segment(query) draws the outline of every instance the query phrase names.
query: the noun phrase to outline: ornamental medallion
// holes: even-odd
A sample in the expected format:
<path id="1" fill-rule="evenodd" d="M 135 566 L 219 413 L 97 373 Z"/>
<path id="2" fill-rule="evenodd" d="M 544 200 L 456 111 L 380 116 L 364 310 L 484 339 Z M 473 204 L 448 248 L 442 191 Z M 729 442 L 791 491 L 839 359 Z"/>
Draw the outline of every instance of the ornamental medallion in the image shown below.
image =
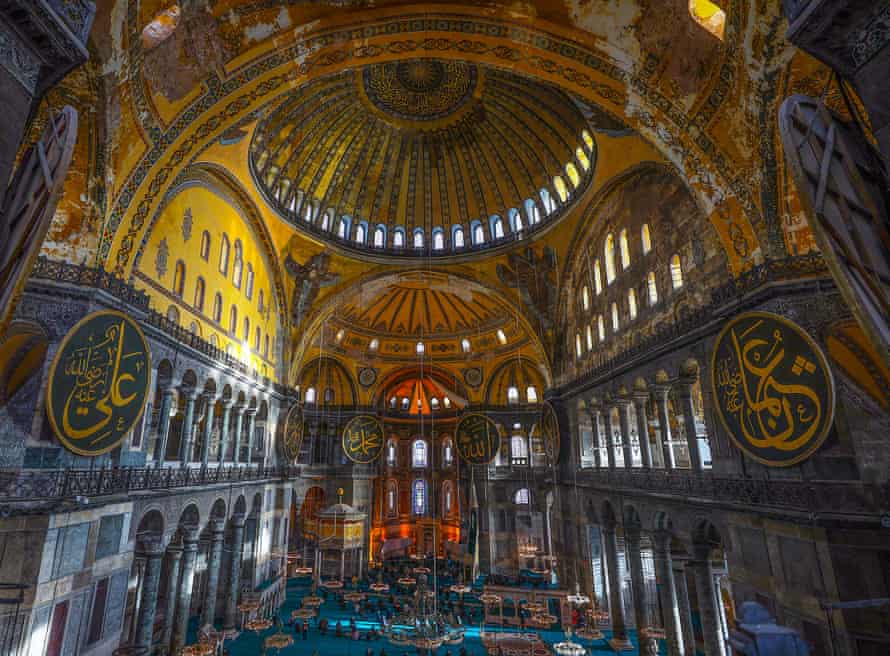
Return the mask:
<path id="1" fill-rule="evenodd" d="M 281 442 L 284 455 L 287 461 L 292 464 L 296 464 L 299 456 L 304 434 L 304 421 L 302 409 L 299 403 L 294 403 L 289 407 L 283 426 L 283 434 Z"/>
<path id="2" fill-rule="evenodd" d="M 725 326 L 716 340 L 712 360 L 712 379 L 715 404 L 720 421 L 736 445 L 752 459 L 768 466 L 781 467 L 794 465 L 811 456 L 824 442 L 832 425 L 835 400 L 834 381 L 826 359 L 818 345 L 797 325 L 777 315 L 763 312 L 751 312 L 735 317 Z"/>
<path id="3" fill-rule="evenodd" d="M 500 430 L 497 424 L 485 415 L 477 413 L 471 413 L 462 417 L 456 429 L 456 446 L 458 453 L 463 460 L 469 464 L 482 465 L 489 464 L 496 456 L 500 448 L 501 436 Z"/>
<path id="4" fill-rule="evenodd" d="M 358 464 L 369 464 L 375 461 L 381 454 L 383 450 L 383 438 L 384 432 L 382 424 L 376 417 L 368 415 L 361 415 L 351 419 L 344 429 L 342 439 L 342 447 L 344 452 L 349 459 Z"/>
<path id="5" fill-rule="evenodd" d="M 100 311 L 89 315 L 74 326 L 62 342 L 50 369 L 47 394 L 47 414 L 58 439 L 70 451 L 83 456 L 97 456 L 112 450 L 120 444 L 142 415 L 150 388 L 150 350 L 141 329 L 128 315 L 115 311 Z"/>

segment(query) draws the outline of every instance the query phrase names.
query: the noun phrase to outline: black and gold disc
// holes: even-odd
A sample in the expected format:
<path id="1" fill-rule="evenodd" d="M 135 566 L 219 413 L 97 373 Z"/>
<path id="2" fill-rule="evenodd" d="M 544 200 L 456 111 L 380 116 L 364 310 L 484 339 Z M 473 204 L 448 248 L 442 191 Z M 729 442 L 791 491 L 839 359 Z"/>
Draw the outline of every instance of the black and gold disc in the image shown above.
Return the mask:
<path id="1" fill-rule="evenodd" d="M 302 409 L 299 403 L 294 403 L 289 408 L 283 424 L 283 432 L 281 442 L 282 448 L 285 458 L 289 463 L 294 464 L 297 462 L 304 435 L 304 421 Z"/>
<path id="2" fill-rule="evenodd" d="M 344 452 L 349 459 L 358 464 L 369 464 L 378 459 L 383 450 L 383 438 L 384 432 L 382 424 L 376 417 L 369 415 L 361 415 L 353 418 L 349 421 L 344 429 L 342 437 L 342 447 Z"/>
<path id="3" fill-rule="evenodd" d="M 101 455 L 117 447 L 143 414 L 151 382 L 151 365 L 150 350 L 141 329 L 129 316 L 117 311 L 100 311 L 88 315 L 74 326 L 62 342 L 50 369 L 47 393 L 47 414 L 58 439 L 70 451 L 83 456 Z"/>
<path id="4" fill-rule="evenodd" d="M 711 371 L 715 404 L 720 421 L 736 445 L 753 460 L 769 466 L 782 467 L 794 465 L 811 456 L 824 443 L 832 426 L 835 402 L 834 380 L 823 352 L 803 329 L 779 315 L 763 312 L 750 312 L 735 317 L 721 331 L 714 346 Z"/>
<path id="5" fill-rule="evenodd" d="M 477 413 L 471 413 L 462 417 L 456 429 L 456 449 L 461 458 L 469 464 L 480 465 L 488 464 L 495 459 L 500 448 L 501 432 L 497 424 L 485 415 Z"/>

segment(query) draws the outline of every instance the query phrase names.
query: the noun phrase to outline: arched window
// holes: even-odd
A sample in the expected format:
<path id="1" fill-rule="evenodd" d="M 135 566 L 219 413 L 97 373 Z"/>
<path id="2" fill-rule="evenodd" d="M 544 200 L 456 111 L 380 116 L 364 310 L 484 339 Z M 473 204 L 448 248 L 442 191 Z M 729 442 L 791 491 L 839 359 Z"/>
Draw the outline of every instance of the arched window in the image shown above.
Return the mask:
<path id="1" fill-rule="evenodd" d="M 312 223 L 313 217 L 313 208 L 311 203 L 307 201 L 304 208 L 304 221 L 307 223 Z"/>
<path id="2" fill-rule="evenodd" d="M 578 172 L 576 167 L 572 163 L 568 163 L 565 167 L 565 171 L 566 175 L 570 182 L 573 188 L 577 188 L 580 183 L 580 176 Z"/>
<path id="3" fill-rule="evenodd" d="M 258 312 L 262 315 L 264 312 L 265 307 L 264 296 L 264 292 L 261 288 L 258 295 Z"/>
<path id="4" fill-rule="evenodd" d="M 200 335 L 200 329 L 197 323 L 193 321 L 190 324 L 189 328 L 189 332 L 193 335 L 198 336 Z"/>
<path id="5" fill-rule="evenodd" d="M 632 288 L 628 290 L 628 294 L 629 314 L 630 320 L 635 320 L 637 316 L 637 302 L 636 298 L 635 289 Z"/>
<path id="6" fill-rule="evenodd" d="M 264 336 L 264 343 L 263 354 L 265 358 L 269 358 L 270 344 L 270 338 L 268 334 Z"/>
<path id="7" fill-rule="evenodd" d="M 581 293 L 582 301 L 582 308 L 585 312 L 590 310 L 590 299 L 589 288 L 585 285 L 582 289 L 582 295 Z"/>
<path id="8" fill-rule="evenodd" d="M 644 255 L 648 254 L 652 250 L 650 230 L 648 224 L 649 223 L 644 223 L 641 228 L 641 233 L 642 251 Z"/>
<path id="9" fill-rule="evenodd" d="M 453 462 L 453 447 L 452 443 L 450 439 L 446 439 L 443 443 L 443 464 L 446 466 L 450 466 Z"/>
<path id="10" fill-rule="evenodd" d="M 205 230 L 202 234 L 200 250 L 200 257 L 206 261 L 209 259 L 210 248 L 211 246 L 211 240 L 209 232 Z"/>
<path id="11" fill-rule="evenodd" d="M 223 234 L 220 246 L 219 266 L 218 267 L 220 272 L 224 275 L 228 274 L 230 244 L 227 235 Z"/>
<path id="12" fill-rule="evenodd" d="M 332 224 L 333 212 L 332 210 L 328 210 L 323 216 L 321 226 L 321 230 L 325 231 L 325 232 L 329 231 L 331 224 Z"/>
<path id="13" fill-rule="evenodd" d="M 420 228 L 416 228 L 413 233 L 413 247 L 416 249 L 422 249 L 424 246 L 424 231 Z"/>
<path id="14" fill-rule="evenodd" d="M 424 341 L 418 341 L 416 344 L 416 352 L 418 355 L 422 355 L 425 351 L 425 346 L 423 342 Z"/>
<path id="15" fill-rule="evenodd" d="M 395 442 L 393 440 L 389 440 L 387 444 L 387 454 L 386 458 L 388 466 L 395 466 L 397 461 L 397 450 Z M 391 405 L 394 406 L 396 401 L 396 397 L 391 398 Z"/>
<path id="16" fill-rule="evenodd" d="M 597 315 L 597 327 L 599 342 L 601 343 L 605 341 L 605 328 L 604 319 L 603 315 Z"/>
<path id="17" fill-rule="evenodd" d="M 542 206 L 546 215 L 550 214 L 556 210 L 556 203 L 552 196 L 547 188 L 542 188 L 539 193 L 539 196 L 541 200 Z"/>
<path id="18" fill-rule="evenodd" d="M 243 249 L 240 240 L 235 239 L 234 248 L 234 254 L 233 263 L 232 282 L 236 288 L 240 289 L 242 284 L 243 262 Z"/>
<path id="19" fill-rule="evenodd" d="M 389 516 L 394 516 L 396 513 L 396 500 L 397 496 L 396 491 L 396 484 L 392 481 L 387 484 L 387 507 Z"/>
<path id="20" fill-rule="evenodd" d="M 511 231 L 514 233 L 520 233 L 524 228 L 524 226 L 519 210 L 515 208 L 511 208 L 508 212 L 508 217 L 510 224 Z"/>
<path id="21" fill-rule="evenodd" d="M 261 330 L 258 326 L 255 328 L 254 343 L 254 351 L 258 354 L 260 353 L 261 343 Z"/>
<path id="22" fill-rule="evenodd" d="M 519 392 L 517 387 L 513 386 L 509 386 L 507 390 L 507 404 L 519 404 Z"/>
<path id="23" fill-rule="evenodd" d="M 530 494 L 528 488 L 519 488 L 515 493 L 513 499 L 515 505 L 529 505 L 530 501 Z"/>
<path id="24" fill-rule="evenodd" d="M 214 297 L 213 314 L 213 321 L 217 323 L 221 323 L 221 319 L 223 306 L 223 302 L 221 293 L 217 292 Z"/>
<path id="25" fill-rule="evenodd" d="M 461 339 L 461 347 L 463 352 L 465 353 L 469 353 L 471 349 L 471 345 L 470 341 L 466 338 Z"/>
<path id="26" fill-rule="evenodd" d="M 425 480 L 419 479 L 414 481 L 413 486 L 413 498 L 412 507 L 414 515 L 423 515 L 426 513 L 427 501 L 427 485 Z"/>
<path id="27" fill-rule="evenodd" d="M 410 401 L 407 397 L 403 397 L 401 400 L 401 408 L 404 412 L 405 411 L 409 410 L 410 406 Z"/>
<path id="28" fill-rule="evenodd" d="M 205 283 L 202 277 L 197 277 L 196 282 L 194 296 L 194 307 L 199 312 L 203 312 L 205 297 Z"/>
<path id="29" fill-rule="evenodd" d="M 558 198 L 559 198 L 560 202 L 565 202 L 568 198 L 568 189 L 565 182 L 561 176 L 555 176 L 553 180 L 553 185 Z"/>
<path id="30" fill-rule="evenodd" d="M 167 310 L 166 315 L 167 320 L 173 323 L 178 325 L 180 317 L 179 309 L 173 305 L 170 305 Z"/>
<path id="31" fill-rule="evenodd" d="M 606 283 L 610 284 L 614 281 L 616 276 L 615 257 L 615 242 L 613 234 L 609 233 L 606 237 L 604 245 L 604 256 L 606 276 Z"/>
<path id="32" fill-rule="evenodd" d="M 443 506 L 444 514 L 447 515 L 451 514 L 452 506 L 452 485 L 450 481 L 445 481 L 443 484 Z"/>
<path id="33" fill-rule="evenodd" d="M 524 201 L 526 216 L 530 225 L 535 225 L 541 222 L 541 217 L 539 209 L 533 199 L 529 198 Z"/>
<path id="34" fill-rule="evenodd" d="M 237 333 L 237 307 L 234 305 L 232 305 L 230 311 L 229 331 L 231 335 L 235 336 Z"/>
<path id="35" fill-rule="evenodd" d="M 525 437 L 521 435 L 514 434 L 511 438 L 510 444 L 511 464 L 528 464 L 528 446 Z"/>
<path id="36" fill-rule="evenodd" d="M 305 398 L 305 404 L 315 404 L 317 397 L 317 393 L 316 389 L 313 385 L 312 387 L 307 388 Z"/>
<path id="37" fill-rule="evenodd" d="M 709 0 L 689 0 L 689 10 L 691 15 L 696 22 L 718 39 L 723 40 L 725 32 L 726 14 L 719 6 Z"/>
<path id="38" fill-rule="evenodd" d="M 579 163 L 585 172 L 590 169 L 590 160 L 588 156 L 580 146 L 576 150 L 576 157 Z"/>
<path id="39" fill-rule="evenodd" d="M 465 247 L 464 234 L 464 229 L 460 226 L 454 226 L 452 233 L 452 241 L 454 249 L 459 249 Z"/>
<path id="40" fill-rule="evenodd" d="M 185 279 L 185 265 L 182 260 L 178 260 L 175 266 L 174 274 L 173 287 L 172 291 L 177 296 L 182 297 L 184 289 Z"/>
<path id="41" fill-rule="evenodd" d="M 250 321 L 249 317 L 243 317 L 243 341 L 248 342 L 250 335 Z"/>
<path id="42" fill-rule="evenodd" d="M 575 346 L 576 356 L 579 360 L 582 356 L 583 352 L 582 339 L 580 333 L 576 333 L 575 340 Z"/>
<path id="43" fill-rule="evenodd" d="M 356 229 L 355 238 L 355 242 L 359 244 L 364 244 L 366 241 L 366 227 L 364 223 L 359 223 Z"/>
<path id="44" fill-rule="evenodd" d="M 655 272 L 649 272 L 647 280 L 648 294 L 649 305 L 652 306 L 656 305 L 658 301 L 658 291 L 656 281 Z"/>
<path id="45" fill-rule="evenodd" d="M 620 322 L 618 308 L 617 303 L 613 302 L 611 306 L 612 323 L 612 327 L 613 333 L 618 333 L 620 328 Z"/>
<path id="46" fill-rule="evenodd" d="M 219 346 L 219 340 L 218 336 L 214 333 L 210 335 L 210 343 L 214 348 L 218 348 Z"/>
<path id="47" fill-rule="evenodd" d="M 584 129 L 581 134 L 582 139 L 589 152 L 593 149 L 594 145 L 594 141 L 591 135 L 588 130 Z"/>
<path id="48" fill-rule="evenodd" d="M 369 350 L 373 351 L 377 351 L 379 347 L 379 339 L 377 338 L 372 338 L 369 344 Z"/>
<path id="49" fill-rule="evenodd" d="M 481 224 L 477 221 L 472 224 L 472 241 L 474 245 L 482 245 L 485 241 L 485 237 L 483 228 Z"/>
<path id="50" fill-rule="evenodd" d="M 621 230 L 619 238 L 622 269 L 625 270 L 631 265 L 627 228 Z"/>
<path id="51" fill-rule="evenodd" d="M 503 330 L 499 328 L 496 332 L 496 334 L 498 341 L 501 345 L 506 345 L 507 343 L 507 338 Z"/>
<path id="52" fill-rule="evenodd" d="M 324 404 L 333 404 L 335 400 L 335 394 L 332 388 L 329 387 L 324 390 L 323 398 Z"/>
<path id="53" fill-rule="evenodd" d="M 587 350 L 590 351 L 593 349 L 593 335 L 592 326 L 588 324 L 585 329 L 586 335 L 586 340 Z"/>
<path id="54" fill-rule="evenodd" d="M 451 402 L 449 397 L 445 396 L 443 399 L 443 404 L 446 409 L 449 409 L 451 406 Z"/>
<path id="55" fill-rule="evenodd" d="M 427 443 L 423 440 L 415 440 L 412 445 L 412 466 L 415 468 L 423 468 L 427 467 Z"/>
<path id="56" fill-rule="evenodd" d="M 598 296 L 602 291 L 603 287 L 602 282 L 602 276 L 600 262 L 598 258 L 594 260 L 594 274 L 595 292 Z"/>
<path id="57" fill-rule="evenodd" d="M 444 249 L 444 234 L 441 228 L 436 228 L 433 232 L 433 239 L 432 246 L 434 251 L 440 251 Z"/>
<path id="58" fill-rule="evenodd" d="M 347 239 L 351 226 L 351 218 L 345 215 L 341 216 L 337 226 L 337 236 L 341 239 Z"/>
<path id="59" fill-rule="evenodd" d="M 538 403 L 538 396 L 537 392 L 536 387 L 532 385 L 527 387 L 526 394 L 528 403 L 533 404 Z"/>
<path id="60" fill-rule="evenodd" d="M 430 404 L 431 410 L 438 410 L 439 408 L 439 401 L 437 397 L 432 397 L 430 400 Z"/>
<path id="61" fill-rule="evenodd" d="M 405 233 L 403 228 L 399 227 L 395 228 L 393 238 L 393 246 L 396 248 L 403 248 L 405 245 Z"/>
<path id="62" fill-rule="evenodd" d="M 246 299 L 251 300 L 253 296 L 254 276 L 254 272 L 251 263 L 247 263 L 247 270 L 245 290 Z"/>
<path id="63" fill-rule="evenodd" d="M 375 228 L 373 240 L 373 246 L 377 248 L 381 248 L 385 247 L 385 230 L 383 226 L 379 225 Z"/>
<path id="64" fill-rule="evenodd" d="M 671 259 L 670 266 L 671 277 L 673 289 L 678 290 L 684 285 L 680 256 L 678 254 L 674 254 Z"/>
<path id="65" fill-rule="evenodd" d="M 504 237 L 504 229 L 503 222 L 500 216 L 496 215 L 492 215 L 489 220 L 490 222 L 490 231 L 493 239 L 497 240 Z"/>

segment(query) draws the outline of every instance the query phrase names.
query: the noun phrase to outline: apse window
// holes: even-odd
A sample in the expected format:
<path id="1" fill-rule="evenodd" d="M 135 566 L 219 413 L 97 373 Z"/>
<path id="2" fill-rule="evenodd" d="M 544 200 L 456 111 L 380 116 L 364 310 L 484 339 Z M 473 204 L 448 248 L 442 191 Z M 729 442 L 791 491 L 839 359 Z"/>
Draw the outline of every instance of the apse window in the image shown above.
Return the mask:
<path id="1" fill-rule="evenodd" d="M 387 501 L 388 509 L 390 514 L 395 514 L 395 490 L 391 487 L 389 487 L 387 496 L 388 502 Z"/>
<path id="2" fill-rule="evenodd" d="M 594 259 L 594 274 L 595 292 L 597 295 L 601 294 L 603 289 L 601 268 L 599 259 Z"/>
<path id="3" fill-rule="evenodd" d="M 670 264 L 671 278 L 673 289 L 678 290 L 683 287 L 684 282 L 680 256 L 676 254 L 672 256 Z"/>
<path id="4" fill-rule="evenodd" d="M 427 446 L 425 441 L 421 440 L 416 440 L 412 446 L 412 466 L 415 468 L 423 468 L 427 467 Z"/>
<path id="5" fill-rule="evenodd" d="M 474 245 L 479 245 L 485 243 L 485 238 L 484 231 L 480 223 L 476 223 L 473 227 L 472 237 Z"/>
<path id="6" fill-rule="evenodd" d="M 583 353 L 582 340 L 581 335 L 576 333 L 575 340 L 575 346 L 576 356 L 579 360 L 581 358 Z"/>
<path id="7" fill-rule="evenodd" d="M 588 156 L 580 146 L 576 151 L 576 156 L 580 164 L 584 171 L 588 171 L 590 168 L 590 160 Z"/>
<path id="8" fill-rule="evenodd" d="M 453 242 L 454 248 L 459 249 L 465 247 L 464 237 L 464 233 L 463 229 L 458 227 L 454 229 L 453 236 Z"/>
<path id="9" fill-rule="evenodd" d="M 423 342 L 419 340 L 416 345 L 416 352 L 418 355 L 422 355 L 425 351 L 425 346 Z"/>
<path id="10" fill-rule="evenodd" d="M 396 463 L 396 447 L 394 441 L 389 441 L 387 445 L 387 464 L 393 467 Z M 394 408 L 396 399 L 393 397 L 391 404 Z"/>
<path id="11" fill-rule="evenodd" d="M 446 466 L 450 466 L 453 461 L 453 449 L 450 440 L 446 441 L 443 447 L 443 461 Z"/>
<path id="12" fill-rule="evenodd" d="M 527 399 L 528 403 L 532 404 L 538 402 L 538 396 L 537 391 L 535 386 L 527 386 Z"/>
<path id="13" fill-rule="evenodd" d="M 446 396 L 443 400 L 443 404 L 446 409 L 448 409 L 451 407 L 451 403 L 450 399 Z"/>
<path id="14" fill-rule="evenodd" d="M 641 236 L 642 250 L 644 255 L 648 254 L 652 250 L 650 230 L 648 224 L 643 224 L 641 228 Z"/>
<path id="15" fill-rule="evenodd" d="M 587 325 L 585 331 L 587 350 L 590 351 L 593 349 L 593 333 L 591 325 Z"/>
<path id="16" fill-rule="evenodd" d="M 697 23 L 714 36 L 722 41 L 725 34 L 726 14 L 719 6 L 709 0 L 689 0 L 689 10 L 692 17 Z"/>
<path id="17" fill-rule="evenodd" d="M 590 307 L 590 299 L 589 288 L 585 285 L 582 289 L 582 308 L 585 312 L 589 311 Z"/>
<path id="18" fill-rule="evenodd" d="M 514 386 L 510 386 L 507 390 L 507 400 L 508 404 L 519 404 L 519 393 L 518 388 Z"/>
<path id="19" fill-rule="evenodd" d="M 637 316 L 637 307 L 636 294 L 633 288 L 628 291 L 629 316 L 631 320 L 635 320 Z"/>
<path id="20" fill-rule="evenodd" d="M 620 321 L 618 308 L 617 303 L 613 302 L 611 306 L 612 323 L 612 327 L 613 333 L 617 333 L 620 328 Z"/>
<path id="21" fill-rule="evenodd" d="M 621 230 L 619 239 L 622 270 L 625 270 L 630 267 L 631 262 L 629 248 L 629 243 L 627 230 L 626 228 Z"/>
<path id="22" fill-rule="evenodd" d="M 413 236 L 413 245 L 415 249 L 422 249 L 424 246 L 424 232 L 420 229 L 415 229 Z"/>
<path id="23" fill-rule="evenodd" d="M 424 515 L 426 511 L 426 482 L 423 480 L 416 480 L 413 485 L 413 510 L 415 515 Z"/>
<path id="24" fill-rule="evenodd" d="M 383 248 L 385 245 L 385 233 L 382 227 L 379 226 L 375 229 L 373 243 L 374 247 L 379 248 Z"/>
<path id="25" fill-rule="evenodd" d="M 315 387 L 310 387 L 306 389 L 305 402 L 307 404 L 314 404 L 316 401 L 317 393 Z"/>
<path id="26" fill-rule="evenodd" d="M 469 340 L 465 338 L 461 340 L 461 348 L 464 354 L 465 353 L 469 353 L 471 349 L 471 345 Z"/>
<path id="27" fill-rule="evenodd" d="M 496 335 L 497 333 L 497 338 L 500 344 L 502 345 L 506 345 L 507 343 L 507 338 L 503 330 L 502 329 L 498 329 Z"/>
<path id="28" fill-rule="evenodd" d="M 396 229 L 394 233 L 393 242 L 393 246 L 396 248 L 403 248 L 405 244 L 405 235 L 403 229 Z"/>
<path id="29" fill-rule="evenodd" d="M 606 237 L 604 245 L 604 255 L 606 275 L 606 283 L 610 284 L 614 281 L 616 276 L 615 255 L 615 242 L 614 237 L 610 232 Z"/>
<path id="30" fill-rule="evenodd" d="M 439 408 L 439 402 L 438 398 L 434 397 L 432 397 L 430 401 L 430 405 L 432 410 L 438 410 Z"/>
<path id="31" fill-rule="evenodd" d="M 649 304 L 651 306 L 655 306 L 658 302 L 658 291 L 654 272 L 649 272 L 648 276 L 647 281 Z"/>
<path id="32" fill-rule="evenodd" d="M 511 464 L 516 465 L 528 465 L 528 447 L 524 436 L 520 435 L 512 435 L 510 444 L 511 456 Z"/>
<path id="33" fill-rule="evenodd" d="M 433 250 L 438 251 L 444 250 L 444 233 L 440 230 L 436 230 L 433 235 Z"/>

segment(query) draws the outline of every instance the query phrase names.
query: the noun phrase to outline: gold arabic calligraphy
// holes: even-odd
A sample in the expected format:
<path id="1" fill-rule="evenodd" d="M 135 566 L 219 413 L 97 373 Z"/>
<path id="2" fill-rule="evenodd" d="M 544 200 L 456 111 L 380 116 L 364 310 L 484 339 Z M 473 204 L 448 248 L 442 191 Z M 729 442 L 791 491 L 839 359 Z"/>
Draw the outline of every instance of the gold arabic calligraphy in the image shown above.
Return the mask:
<path id="1" fill-rule="evenodd" d="M 814 374 L 821 373 L 813 355 L 796 349 L 790 353 L 783 325 L 759 319 L 747 327 L 743 324 L 729 329 L 730 343 L 717 345 L 719 350 L 716 358 L 715 385 L 720 395 L 721 407 L 728 417 L 732 417 L 745 442 L 757 449 L 774 449 L 784 452 L 798 451 L 812 441 L 823 424 L 826 410 L 823 406 L 823 396 L 810 383 L 818 379 Z"/>
<path id="2" fill-rule="evenodd" d="M 381 428 L 378 422 L 372 419 L 356 418 L 348 424 L 344 432 L 344 448 L 349 456 L 354 460 L 361 462 L 368 462 L 377 458 L 382 450 L 383 440 Z"/>
<path id="3" fill-rule="evenodd" d="M 461 421 L 457 435 L 457 444 L 460 455 L 468 462 L 479 464 L 487 463 L 493 458 L 499 446 L 499 437 L 496 429 L 488 419 L 481 415 L 471 415 L 466 417 Z"/>

